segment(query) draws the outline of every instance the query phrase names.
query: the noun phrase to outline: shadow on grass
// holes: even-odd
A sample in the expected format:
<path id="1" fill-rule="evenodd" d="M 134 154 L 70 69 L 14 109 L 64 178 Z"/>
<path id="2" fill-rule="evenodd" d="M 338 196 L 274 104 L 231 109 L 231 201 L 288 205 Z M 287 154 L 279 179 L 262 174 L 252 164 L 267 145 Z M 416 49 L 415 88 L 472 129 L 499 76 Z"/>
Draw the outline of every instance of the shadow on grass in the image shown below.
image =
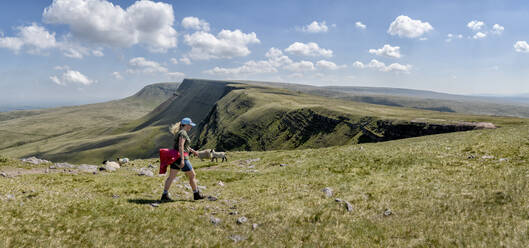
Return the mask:
<path id="1" fill-rule="evenodd" d="M 126 200 L 130 203 L 132 203 L 142 205 L 149 205 L 155 203 L 162 204 L 176 202 L 194 202 L 193 200 L 181 199 L 174 199 L 171 201 L 163 201 L 163 202 L 158 199 L 152 200 L 154 199 L 130 199 Z"/>

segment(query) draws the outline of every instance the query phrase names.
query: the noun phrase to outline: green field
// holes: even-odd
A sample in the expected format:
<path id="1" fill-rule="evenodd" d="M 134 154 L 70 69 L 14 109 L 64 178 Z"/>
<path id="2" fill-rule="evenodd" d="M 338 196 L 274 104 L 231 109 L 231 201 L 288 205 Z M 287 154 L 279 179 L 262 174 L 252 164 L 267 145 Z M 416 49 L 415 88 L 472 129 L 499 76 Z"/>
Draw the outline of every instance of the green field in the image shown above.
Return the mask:
<path id="1" fill-rule="evenodd" d="M 152 207 L 161 194 L 164 177 L 146 177 L 137 175 L 133 168 L 145 167 L 150 163 L 157 165 L 156 159 L 138 160 L 114 173 L 85 174 L 67 173 L 36 174 L 5 178 L 0 176 L 0 220 L 0 247 L 33 247 L 37 244 L 46 247 L 158 247 L 162 246 L 203 247 L 403 247 L 524 247 L 529 241 L 529 210 L 528 185 L 529 127 L 526 123 L 492 130 L 484 130 L 428 136 L 378 143 L 342 146 L 328 148 L 265 152 L 234 152 L 229 154 L 230 162 L 217 164 L 193 159 L 200 184 L 207 187 L 203 192 L 218 197 L 218 201 L 191 201 L 192 194 L 182 186 L 188 184 L 183 174 L 170 191 L 177 201 Z M 0 170 L 7 171 L 17 168 L 30 169 L 35 167 L 3 157 Z M 352 203 L 352 211 L 348 212 L 342 203 L 335 202 L 336 197 Z M 333 188 L 334 196 L 327 198 L 321 190 L 326 187 Z M 247 217 L 249 222 L 238 225 L 236 219 L 243 216 Z M 209 221 L 212 215 L 222 221 L 216 226 Z M 246 159 L 261 158 L 256 162 L 245 163 Z M 388 208 L 392 215 L 383 215 Z M 226 186 L 218 186 L 220 180 Z M 238 215 L 229 215 L 237 210 Z"/>

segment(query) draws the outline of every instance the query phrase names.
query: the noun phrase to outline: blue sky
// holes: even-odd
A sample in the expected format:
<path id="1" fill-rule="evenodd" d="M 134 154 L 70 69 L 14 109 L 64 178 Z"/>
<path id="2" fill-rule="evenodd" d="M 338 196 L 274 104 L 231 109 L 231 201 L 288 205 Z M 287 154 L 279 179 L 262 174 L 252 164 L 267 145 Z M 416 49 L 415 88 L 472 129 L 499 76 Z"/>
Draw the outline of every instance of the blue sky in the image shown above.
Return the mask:
<path id="1" fill-rule="evenodd" d="M 529 26 L 529 2 L 525 1 L 225 1 L 153 1 L 53 0 L 0 1 L 0 104 L 84 103 L 119 98 L 130 95 L 145 85 L 156 82 L 179 81 L 183 78 L 244 79 L 325 85 L 379 86 L 420 89 L 462 94 L 516 94 L 529 92 Z"/>

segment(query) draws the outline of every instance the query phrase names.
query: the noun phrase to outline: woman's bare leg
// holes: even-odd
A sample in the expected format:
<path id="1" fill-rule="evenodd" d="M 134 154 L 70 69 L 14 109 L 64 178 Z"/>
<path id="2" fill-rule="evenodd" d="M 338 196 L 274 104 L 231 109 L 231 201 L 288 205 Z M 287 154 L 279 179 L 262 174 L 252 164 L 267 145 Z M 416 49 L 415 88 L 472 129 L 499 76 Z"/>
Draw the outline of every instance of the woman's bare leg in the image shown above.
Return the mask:
<path id="1" fill-rule="evenodd" d="M 196 179 L 195 181 L 196 174 L 193 168 L 192 170 L 188 171 L 185 172 L 189 179 L 189 183 L 193 191 L 193 192 L 197 192 L 197 188 Z"/>
<path id="2" fill-rule="evenodd" d="M 168 191 L 172 183 L 176 177 L 177 175 L 178 169 L 170 169 L 170 172 L 168 178 L 167 178 L 165 183 L 164 190 L 166 192 Z"/>

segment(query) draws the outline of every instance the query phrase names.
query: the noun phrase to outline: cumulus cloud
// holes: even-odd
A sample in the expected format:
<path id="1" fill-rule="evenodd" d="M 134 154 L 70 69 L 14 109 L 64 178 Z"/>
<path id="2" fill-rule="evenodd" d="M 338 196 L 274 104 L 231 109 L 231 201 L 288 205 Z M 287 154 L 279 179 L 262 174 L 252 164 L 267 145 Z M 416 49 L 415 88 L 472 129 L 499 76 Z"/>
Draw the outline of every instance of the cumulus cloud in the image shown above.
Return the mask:
<path id="1" fill-rule="evenodd" d="M 331 70 L 336 70 L 347 67 L 346 65 L 337 65 L 333 62 L 325 60 L 320 60 L 316 62 L 316 67 L 320 69 Z"/>
<path id="2" fill-rule="evenodd" d="M 388 44 L 385 44 L 382 48 L 378 49 L 369 49 L 369 53 L 381 56 L 385 56 L 395 58 L 400 58 L 401 56 L 400 51 L 400 47 L 396 46 L 392 46 Z"/>
<path id="3" fill-rule="evenodd" d="M 303 27 L 302 30 L 302 31 L 310 33 L 323 33 L 328 31 L 328 26 L 327 26 L 325 21 L 320 22 L 314 21 L 308 25 Z"/>
<path id="4" fill-rule="evenodd" d="M 171 58 L 170 61 L 172 64 L 178 64 L 178 60 L 175 58 Z"/>
<path id="5" fill-rule="evenodd" d="M 174 20 L 173 10 L 172 5 L 165 3 L 146 0 L 138 1 L 132 5 L 125 9 L 106 0 L 54 0 L 50 6 L 46 7 L 43 13 L 43 19 L 45 23 L 54 24 L 63 24 L 68 26 L 73 34 L 77 39 L 113 47 L 128 47 L 138 44 L 145 44 L 151 51 L 158 52 L 163 52 L 170 48 L 177 47 L 177 33 L 172 27 Z"/>
<path id="6" fill-rule="evenodd" d="M 473 39 L 483 39 L 488 35 L 485 33 L 481 32 L 477 32 L 473 37 Z"/>
<path id="7" fill-rule="evenodd" d="M 230 68 L 226 68 L 216 67 L 210 70 L 205 71 L 205 73 L 215 75 L 221 74 L 230 75 L 251 74 L 266 73 L 270 73 L 277 72 L 277 70 L 270 62 L 266 61 L 258 61 L 250 60 L 243 65 L 239 67 Z"/>
<path id="8" fill-rule="evenodd" d="M 6 48 L 12 50 L 17 53 L 24 47 L 28 49 L 28 52 L 34 53 L 38 53 L 43 50 L 56 47 L 58 44 L 55 37 L 55 33 L 50 33 L 43 27 L 33 22 L 30 26 L 20 26 L 16 28 L 17 32 L 16 36 L 12 37 L 0 37 L 0 47 Z"/>
<path id="9" fill-rule="evenodd" d="M 478 31 L 482 29 L 485 25 L 485 23 L 481 21 L 474 20 L 467 23 L 467 27 L 474 31 Z"/>
<path id="10" fill-rule="evenodd" d="M 185 35 L 184 40 L 187 45 L 191 46 L 191 50 L 187 56 L 191 59 L 196 60 L 205 60 L 221 58 L 229 58 L 246 56 L 251 53 L 247 45 L 255 43 L 261 43 L 254 32 L 250 33 L 244 33 L 239 29 L 233 31 L 229 30 L 223 30 L 216 35 L 201 31 L 196 32 L 190 35 Z"/>
<path id="11" fill-rule="evenodd" d="M 179 61 L 187 65 L 190 65 L 192 63 L 190 59 L 186 57 L 183 57 L 179 59 Z"/>
<path id="12" fill-rule="evenodd" d="M 365 30 L 367 27 L 366 25 L 359 21 L 358 20 L 355 24 L 355 25 L 357 28 Z"/>
<path id="13" fill-rule="evenodd" d="M 306 44 L 304 43 L 299 42 L 295 42 L 285 49 L 285 52 L 301 56 L 316 57 L 320 56 L 325 57 L 332 57 L 333 55 L 333 51 L 329 49 L 320 48 L 318 44 L 314 42 L 310 42 Z"/>
<path id="14" fill-rule="evenodd" d="M 450 33 L 448 34 L 447 35 L 447 39 L 445 39 L 446 42 L 450 42 L 454 39 L 462 39 L 463 37 L 463 35 L 461 34 L 455 35 L 451 33 Z"/>
<path id="15" fill-rule="evenodd" d="M 112 75 L 114 78 L 118 80 L 122 80 L 123 78 L 123 77 L 120 73 L 116 71 L 117 72 L 113 72 Z"/>
<path id="16" fill-rule="evenodd" d="M 525 41 L 518 41 L 513 45 L 516 52 L 525 53 L 529 53 L 529 44 Z"/>
<path id="17" fill-rule="evenodd" d="M 59 85 L 65 86 L 69 84 L 74 84 L 89 85 L 95 82 L 97 81 L 95 81 L 90 79 L 84 75 L 80 72 L 75 70 L 72 70 L 66 67 L 56 67 L 56 69 L 64 69 L 64 71 L 61 76 L 57 76 L 55 75 L 50 77 L 50 80 Z"/>
<path id="18" fill-rule="evenodd" d="M 127 72 L 132 73 L 167 73 L 168 69 L 165 67 L 154 61 L 152 61 L 148 60 L 143 57 L 136 57 L 129 60 L 129 65 L 131 68 L 127 70 Z"/>
<path id="19" fill-rule="evenodd" d="M 494 24 L 492 28 L 492 33 L 498 35 L 499 35 L 504 31 L 504 27 L 498 24 Z"/>
<path id="20" fill-rule="evenodd" d="M 293 61 L 287 56 L 283 54 L 281 50 L 273 47 L 269 49 L 265 56 L 268 58 L 268 62 L 272 65 L 276 67 L 279 67 L 285 65 L 291 64 Z"/>
<path id="21" fill-rule="evenodd" d="M 295 62 L 294 62 L 285 66 L 284 69 L 295 72 L 300 72 L 311 71 L 315 70 L 315 68 L 313 62 L 301 60 L 303 61 Z"/>
<path id="22" fill-rule="evenodd" d="M 414 20 L 407 16 L 401 15 L 396 18 L 390 25 L 387 31 L 388 34 L 393 35 L 397 35 L 400 37 L 415 38 L 419 37 L 428 32 L 432 31 L 434 28 L 427 22 L 423 22 L 420 20 Z"/>
<path id="23" fill-rule="evenodd" d="M 408 64 L 409 65 L 405 65 L 397 63 L 393 63 L 389 65 L 386 65 L 386 64 L 375 59 L 372 59 L 369 64 L 365 64 L 359 61 L 355 61 L 353 64 L 353 67 L 361 69 L 369 68 L 384 72 L 395 72 L 410 73 L 412 66 Z"/>
<path id="24" fill-rule="evenodd" d="M 190 16 L 191 17 L 186 17 L 182 19 L 181 25 L 186 29 L 201 30 L 207 32 L 210 30 L 210 26 L 209 23 L 196 17 Z"/>

